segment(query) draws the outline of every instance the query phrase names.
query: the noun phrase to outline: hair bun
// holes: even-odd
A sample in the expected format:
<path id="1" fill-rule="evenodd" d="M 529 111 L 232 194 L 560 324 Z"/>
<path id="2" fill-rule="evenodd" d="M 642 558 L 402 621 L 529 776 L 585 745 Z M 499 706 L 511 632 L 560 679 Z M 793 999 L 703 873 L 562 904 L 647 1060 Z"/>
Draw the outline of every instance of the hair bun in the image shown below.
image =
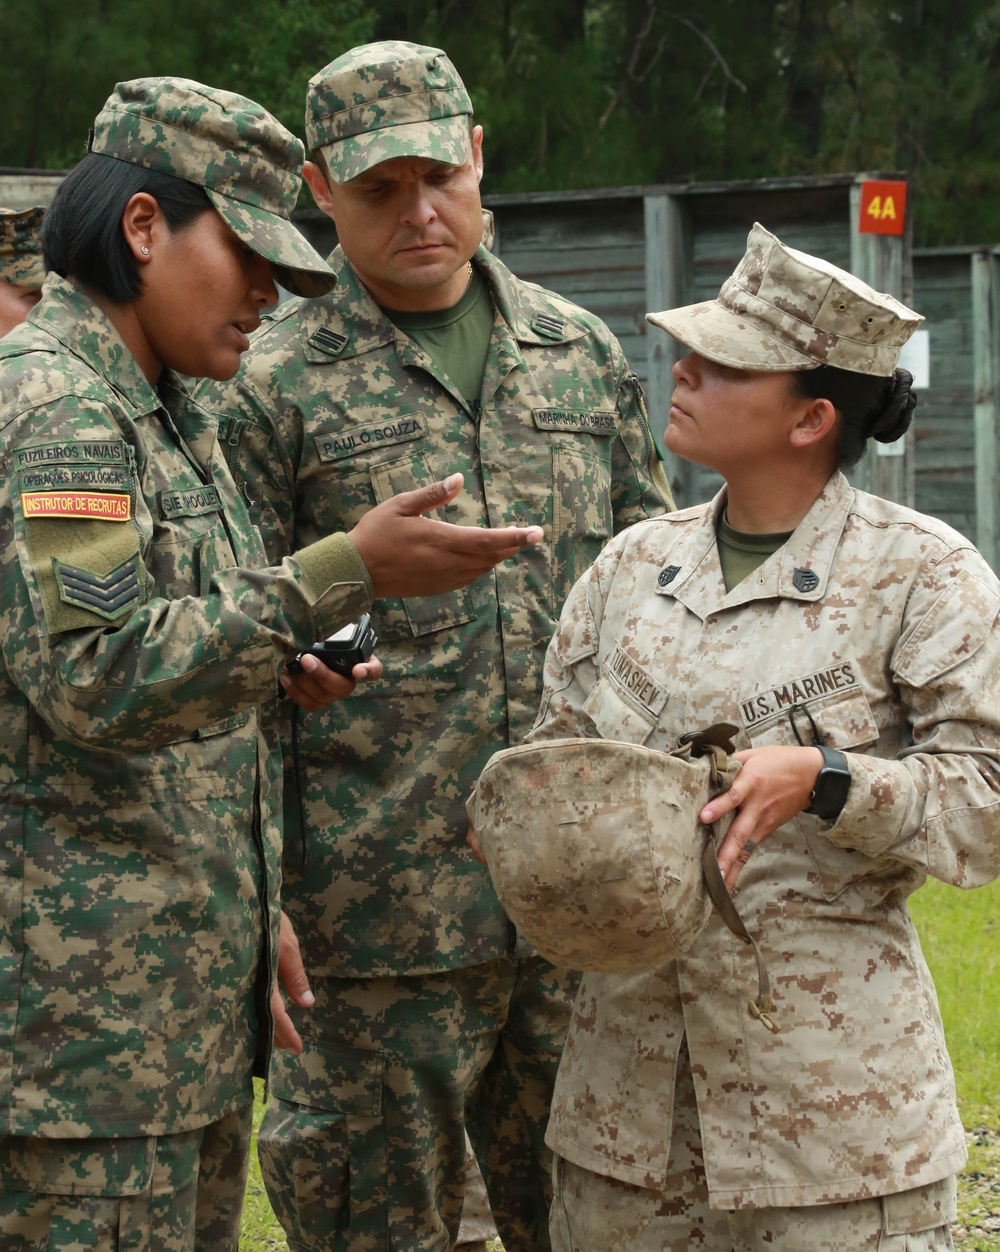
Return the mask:
<path id="1" fill-rule="evenodd" d="M 884 443 L 894 442 L 905 434 L 911 423 L 918 396 L 912 389 L 913 377 L 907 369 L 897 368 L 894 373 L 891 388 L 881 412 L 874 418 L 869 434 L 878 441 Z"/>

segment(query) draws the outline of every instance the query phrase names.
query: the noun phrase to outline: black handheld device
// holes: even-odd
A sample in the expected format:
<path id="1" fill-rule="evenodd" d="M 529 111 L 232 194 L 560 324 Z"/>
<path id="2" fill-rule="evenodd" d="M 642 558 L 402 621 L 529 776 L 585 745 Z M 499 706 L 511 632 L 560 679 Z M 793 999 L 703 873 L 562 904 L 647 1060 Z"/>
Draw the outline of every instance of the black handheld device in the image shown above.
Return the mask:
<path id="1" fill-rule="evenodd" d="M 368 661 L 373 654 L 378 638 L 371 624 L 370 615 L 366 612 L 355 622 L 298 654 L 287 663 L 288 673 L 302 673 L 301 656 L 307 653 L 316 657 L 332 670 L 346 677 L 351 677 L 354 665 Z"/>

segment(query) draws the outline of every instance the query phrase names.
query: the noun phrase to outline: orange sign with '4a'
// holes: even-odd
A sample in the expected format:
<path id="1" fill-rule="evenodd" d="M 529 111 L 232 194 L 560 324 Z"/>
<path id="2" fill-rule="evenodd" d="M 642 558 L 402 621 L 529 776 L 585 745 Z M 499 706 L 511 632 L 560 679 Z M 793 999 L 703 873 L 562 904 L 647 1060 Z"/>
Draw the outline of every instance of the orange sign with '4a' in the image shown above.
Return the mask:
<path id="1" fill-rule="evenodd" d="M 883 235 L 900 235 L 904 234 L 907 185 L 906 181 L 866 180 L 861 183 L 861 196 L 859 232 Z"/>

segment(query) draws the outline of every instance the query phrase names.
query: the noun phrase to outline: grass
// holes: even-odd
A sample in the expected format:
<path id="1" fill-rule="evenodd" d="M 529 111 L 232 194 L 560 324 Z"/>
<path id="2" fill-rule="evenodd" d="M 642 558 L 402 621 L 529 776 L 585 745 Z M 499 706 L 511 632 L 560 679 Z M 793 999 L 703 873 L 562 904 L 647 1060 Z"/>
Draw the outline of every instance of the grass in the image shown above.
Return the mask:
<path id="1" fill-rule="evenodd" d="M 963 1252 L 1000 1252 L 1000 881 L 968 893 L 931 880 L 911 901 L 911 910 L 937 987 L 950 1052 L 955 1067 L 960 1108 L 969 1146 L 969 1162 L 959 1179 L 959 1219 L 954 1230 L 955 1246 Z M 241 1252 L 287 1252 L 287 1245 L 264 1192 L 254 1152 L 243 1220 Z M 263 1111 L 258 1104 L 256 1118 L 258 1122 Z"/>
<path id="2" fill-rule="evenodd" d="M 949 1049 L 955 1067 L 959 1104 L 969 1146 L 969 1162 L 959 1178 L 959 1219 L 954 1232 L 956 1247 L 968 1252 L 1000 1252 L 1000 881 L 971 892 L 962 892 L 932 880 L 912 899 L 911 910 L 937 987 Z"/>

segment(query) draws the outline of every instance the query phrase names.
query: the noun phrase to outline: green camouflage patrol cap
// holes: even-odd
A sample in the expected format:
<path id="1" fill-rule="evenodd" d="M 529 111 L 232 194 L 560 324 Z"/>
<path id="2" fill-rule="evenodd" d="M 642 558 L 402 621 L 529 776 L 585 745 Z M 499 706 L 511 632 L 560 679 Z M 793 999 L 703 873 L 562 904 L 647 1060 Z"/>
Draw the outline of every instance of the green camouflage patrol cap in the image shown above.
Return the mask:
<path id="1" fill-rule="evenodd" d="M 469 119 L 473 112 L 471 100 L 453 64 L 441 49 L 400 41 L 387 41 L 358 46 L 331 62 L 309 81 L 306 111 L 306 135 L 309 148 L 321 151 L 334 183 L 347 183 L 377 164 L 398 157 L 419 157 L 461 166 L 469 156 Z"/>
<path id="2" fill-rule="evenodd" d="M 22 210 L 0 209 L 0 281 L 22 287 L 33 288 L 42 286 L 45 275 L 40 231 L 45 210 L 39 206 Z"/>
<path id="3" fill-rule="evenodd" d="M 688 737 L 671 753 L 604 739 L 572 738 L 517 746 L 492 755 L 468 804 L 468 814 L 502 905 L 518 929 L 547 960 L 564 967 L 605 972 L 633 972 L 653 968 L 688 952 L 706 929 L 714 906 L 728 928 L 756 951 L 760 991 L 751 1011 L 774 1030 L 767 974 L 756 947 L 726 890 L 716 858 L 716 846 L 732 822 L 729 814 L 711 829 L 700 824 L 699 813 L 711 797 L 728 788 L 740 767 L 728 757 L 734 726 L 722 724 Z"/>
<path id="4" fill-rule="evenodd" d="M 224 221 L 251 249 L 273 263 L 282 286 L 297 294 L 313 297 L 327 293 L 336 282 L 330 268 L 289 220 L 297 198 L 304 159 L 304 145 L 262 107 L 240 95 L 181 78 L 139 78 L 118 84 L 94 122 L 88 149 L 202 186 Z"/>
<path id="5" fill-rule="evenodd" d="M 705 358 L 736 368 L 765 371 L 807 370 L 825 365 L 876 376 L 892 376 L 901 348 L 924 319 L 891 295 L 879 293 L 853 275 L 821 259 L 788 247 L 758 223 L 749 233 L 746 254 L 714 300 L 646 315 L 647 321 L 663 329 Z"/>

